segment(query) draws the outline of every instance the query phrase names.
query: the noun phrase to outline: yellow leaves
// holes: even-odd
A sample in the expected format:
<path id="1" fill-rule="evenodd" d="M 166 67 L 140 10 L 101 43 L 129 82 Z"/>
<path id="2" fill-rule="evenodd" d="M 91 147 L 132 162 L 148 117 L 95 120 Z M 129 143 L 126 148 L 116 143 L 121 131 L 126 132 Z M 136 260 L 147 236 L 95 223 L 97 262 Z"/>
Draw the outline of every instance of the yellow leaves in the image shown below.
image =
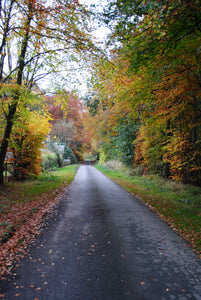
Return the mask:
<path id="1" fill-rule="evenodd" d="M 31 174 L 39 175 L 41 168 L 40 164 L 41 160 L 41 149 L 49 131 L 50 131 L 51 126 L 49 122 L 51 119 L 49 113 L 45 110 L 39 110 L 29 111 L 28 109 L 20 111 L 18 111 L 18 119 L 15 121 L 11 137 L 10 146 L 13 150 L 14 158 L 18 157 L 15 167 L 19 169 L 18 175 L 23 178 L 26 174 L 33 173 Z"/>
<path id="2" fill-rule="evenodd" d="M 0 113 L 8 113 L 8 109 L 11 104 L 15 102 L 15 101 L 14 97 L 23 93 L 23 89 L 18 85 L 13 83 L 8 84 L 4 84 L 0 83 L 0 104 L 1 102 L 0 109 Z"/>
<path id="3" fill-rule="evenodd" d="M 7 94 L 11 96 L 15 95 L 15 94 L 20 92 L 23 89 L 20 86 L 14 83 L 9 83 L 11 84 L 5 83 L 7 84 L 0 83 L 0 95 L 5 96 L 3 95 L 7 95 Z"/>
<path id="4" fill-rule="evenodd" d="M 44 139 L 48 133 L 51 127 L 50 123 L 48 122 L 52 119 L 51 118 L 48 112 L 44 111 L 45 112 L 32 112 L 31 116 L 30 114 L 30 119 L 28 124 L 27 126 L 30 133 L 36 135 L 40 135 Z"/>

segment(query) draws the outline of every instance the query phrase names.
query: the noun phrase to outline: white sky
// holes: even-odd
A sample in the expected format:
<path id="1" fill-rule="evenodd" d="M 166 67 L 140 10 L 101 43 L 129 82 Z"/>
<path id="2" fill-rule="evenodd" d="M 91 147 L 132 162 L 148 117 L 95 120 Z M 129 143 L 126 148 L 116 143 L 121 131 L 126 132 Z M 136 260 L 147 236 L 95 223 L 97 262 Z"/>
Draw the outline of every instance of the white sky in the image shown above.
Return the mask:
<path id="1" fill-rule="evenodd" d="M 93 34 L 97 42 L 104 42 L 104 41 L 109 33 L 110 33 L 110 30 L 103 25 L 101 27 L 98 23 L 93 25 L 95 26 L 93 27 L 98 28 L 93 31 Z M 80 3 L 88 6 L 93 5 L 97 6 L 96 7 L 95 9 L 99 12 L 103 12 L 104 5 L 105 6 L 106 6 L 108 2 L 107 0 L 79 0 Z"/>
<path id="2" fill-rule="evenodd" d="M 87 79 L 89 75 L 86 70 L 81 70 L 79 71 L 72 71 L 71 76 L 70 75 L 71 79 L 69 77 L 69 86 L 65 85 L 66 89 L 72 89 L 70 90 L 76 89 L 81 96 L 85 96 L 87 89 Z M 104 50 L 105 48 L 105 42 L 106 38 L 110 31 L 103 25 L 98 24 L 98 20 L 97 23 L 95 20 L 95 22 L 91 24 L 94 29 L 95 30 L 91 33 L 94 37 L 94 41 L 98 46 L 103 48 Z M 80 4 L 82 4 L 88 6 L 92 5 L 92 4 L 96 6 L 94 9 L 99 12 L 103 12 L 103 7 L 107 4 L 107 0 L 79 0 Z M 47 78 L 39 82 L 39 86 L 44 86 L 44 88 L 48 88 L 48 85 L 52 91 L 52 87 L 51 81 L 46 85 L 47 84 L 44 84 L 48 82 Z M 56 78 L 60 84 L 61 83 L 59 74 L 55 77 L 53 74 L 54 80 L 54 82 L 56 82 Z M 71 82 L 72 79 L 72 84 Z"/>

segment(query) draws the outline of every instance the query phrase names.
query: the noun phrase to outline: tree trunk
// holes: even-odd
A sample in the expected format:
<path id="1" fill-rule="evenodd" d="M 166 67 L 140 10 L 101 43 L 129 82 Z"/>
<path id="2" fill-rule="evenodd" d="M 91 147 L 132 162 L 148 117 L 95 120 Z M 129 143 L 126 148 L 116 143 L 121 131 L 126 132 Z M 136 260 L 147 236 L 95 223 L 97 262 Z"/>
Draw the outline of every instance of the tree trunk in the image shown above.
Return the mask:
<path id="1" fill-rule="evenodd" d="M 3 173 L 4 171 L 4 163 L 8 146 L 9 141 L 12 129 L 13 123 L 13 118 L 14 118 L 17 106 L 17 101 L 16 103 L 12 103 L 14 104 L 10 107 L 8 116 L 7 117 L 7 122 L 5 130 L 3 139 L 1 144 L 0 151 L 0 185 L 3 185 L 4 181 Z"/>
<path id="2" fill-rule="evenodd" d="M 0 151 L 0 185 L 4 185 L 4 178 L 3 174 L 4 170 L 4 163 L 8 146 L 12 130 L 13 124 L 13 122 L 15 115 L 17 107 L 20 94 L 20 92 L 16 92 L 16 93 L 13 97 L 13 101 L 9 108 L 9 112 L 7 116 L 6 125 L 6 126 L 3 139 L 1 144 Z M 29 38 L 30 26 L 32 18 L 32 1 L 30 1 L 29 4 L 29 12 L 26 24 L 25 25 L 25 33 L 24 38 L 22 42 L 21 50 L 18 61 L 19 66 L 18 67 L 17 79 L 16 82 L 18 86 L 22 86 L 22 77 L 25 64 L 25 57 L 27 50 L 28 42 Z"/>
<path id="3" fill-rule="evenodd" d="M 6 45 L 7 41 L 7 37 L 9 33 L 9 24 L 11 16 L 11 13 L 13 8 L 14 0 L 11 0 L 9 9 L 7 14 L 7 16 L 5 11 L 6 18 L 5 21 L 5 25 L 3 29 L 3 34 L 1 43 L 0 48 L 0 81 L 1 81 L 3 76 L 4 60 L 5 56 L 4 55 L 4 49 Z M 1 10 L 1 0 L 0 1 L 0 12 Z"/>

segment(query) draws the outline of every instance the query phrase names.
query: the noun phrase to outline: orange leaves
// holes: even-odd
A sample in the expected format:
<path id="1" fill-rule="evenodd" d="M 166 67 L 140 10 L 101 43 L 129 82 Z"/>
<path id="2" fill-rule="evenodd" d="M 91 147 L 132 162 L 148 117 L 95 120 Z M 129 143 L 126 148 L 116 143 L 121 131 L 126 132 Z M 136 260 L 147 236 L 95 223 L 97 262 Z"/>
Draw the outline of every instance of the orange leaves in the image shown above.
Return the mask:
<path id="1" fill-rule="evenodd" d="M 186 182 L 191 181 L 192 183 L 197 181 L 200 178 L 194 175 L 200 174 L 201 170 L 201 166 L 197 163 L 199 162 L 200 153 L 196 151 L 195 145 L 191 144 L 189 141 L 188 131 L 181 134 L 177 133 L 179 132 L 173 131 L 173 135 L 169 141 L 169 142 L 165 148 L 167 152 L 166 152 L 164 156 L 164 160 L 171 164 L 171 175 L 174 180 Z M 198 143 L 198 147 L 200 147 L 199 145 Z"/>
<path id="2" fill-rule="evenodd" d="M 195 69 L 190 67 L 191 62 L 193 65 L 193 56 L 190 61 L 186 54 L 186 58 L 189 65 L 174 66 L 176 68 L 168 68 L 169 76 L 161 78 L 160 82 L 155 85 L 156 91 L 156 107 L 154 113 L 154 126 L 160 125 L 166 135 L 166 141 L 164 141 L 163 152 L 163 160 L 169 163 L 172 177 L 175 180 L 194 183 L 199 182 L 201 175 L 200 154 L 201 146 L 199 142 L 200 114 L 197 100 L 200 96 L 201 90 L 198 84 L 197 77 L 194 75 Z"/>
<path id="3" fill-rule="evenodd" d="M 77 95 L 71 94 L 65 90 L 57 97 L 48 97 L 47 100 L 49 108 L 49 111 L 52 116 L 52 129 L 51 133 L 52 140 L 56 139 L 56 140 L 69 145 L 75 156 L 79 159 L 81 158 L 83 147 L 86 141 L 84 129 L 84 118 L 86 114 L 84 111 L 83 105 L 81 101 Z"/>
<path id="4" fill-rule="evenodd" d="M 61 189 L 59 194 L 55 198 L 55 193 L 51 191 L 45 193 L 31 201 L 15 204 L 10 207 L 10 209 L 7 205 L 7 210 L 5 214 L 1 214 L 1 224 L 10 224 L 15 229 L 9 239 L 4 243 L 2 243 L 2 238 L 4 235 L 5 230 L 5 226 L 0 226 L 0 236 L 1 240 L 0 249 L 0 277 L 2 277 L 5 273 L 9 273 L 12 267 L 12 262 L 22 257 L 26 254 L 27 245 L 33 240 L 34 236 L 40 233 L 40 229 L 43 223 L 43 216 L 48 213 L 50 214 L 54 209 L 55 205 L 59 202 L 62 194 L 65 190 Z M 35 288 L 32 284 L 31 288 Z M 16 192 L 17 195 L 17 189 Z"/>

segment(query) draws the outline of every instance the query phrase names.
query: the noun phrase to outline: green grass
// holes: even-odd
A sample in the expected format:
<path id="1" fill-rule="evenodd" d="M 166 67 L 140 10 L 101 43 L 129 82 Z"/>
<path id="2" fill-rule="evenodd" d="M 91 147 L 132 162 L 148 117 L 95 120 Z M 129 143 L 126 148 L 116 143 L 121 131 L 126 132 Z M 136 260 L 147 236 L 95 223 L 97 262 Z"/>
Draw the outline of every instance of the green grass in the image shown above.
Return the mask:
<path id="1" fill-rule="evenodd" d="M 155 175 L 145 176 L 135 176 L 129 175 L 129 171 L 124 169 L 119 171 L 113 170 L 107 167 L 97 166 L 98 169 L 132 193 L 142 199 L 145 203 L 159 214 L 161 218 L 167 222 L 187 240 L 189 241 L 196 252 L 201 254 L 201 188 L 189 185 L 180 184 L 173 181 L 161 178 Z"/>
<path id="2" fill-rule="evenodd" d="M 44 193 L 50 193 L 59 190 L 61 186 L 65 183 L 67 186 L 74 178 L 78 165 L 71 165 L 56 170 L 54 171 L 42 173 L 38 178 L 15 182 L 10 182 L 5 185 L 0 191 L 0 213 L 6 210 L 10 206 L 14 204 L 21 203 L 34 200 L 39 197 Z"/>
<path id="3" fill-rule="evenodd" d="M 43 173 L 36 179 L 38 180 L 33 180 L 26 182 L 23 183 L 25 184 L 21 184 L 21 188 L 26 195 L 31 198 L 32 198 L 33 195 L 39 195 L 47 191 L 54 190 L 60 187 L 63 183 L 68 184 L 73 180 L 76 172 L 77 166 L 75 165 L 70 165 L 72 166 L 67 166 L 56 170 L 54 171 Z"/>

